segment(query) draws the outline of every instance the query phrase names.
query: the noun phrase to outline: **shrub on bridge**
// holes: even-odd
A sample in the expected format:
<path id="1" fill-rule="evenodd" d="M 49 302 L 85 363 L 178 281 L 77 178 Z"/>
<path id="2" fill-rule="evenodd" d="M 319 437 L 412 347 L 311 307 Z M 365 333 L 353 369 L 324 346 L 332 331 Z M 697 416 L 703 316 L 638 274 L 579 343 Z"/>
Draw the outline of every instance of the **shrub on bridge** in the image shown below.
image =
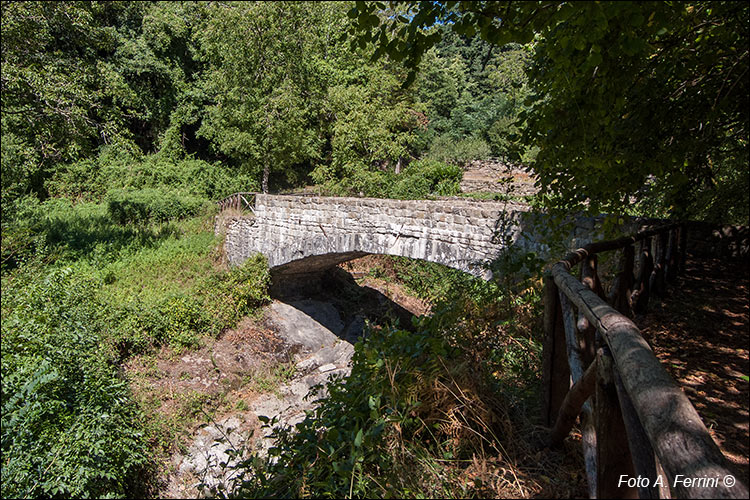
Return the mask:
<path id="1" fill-rule="evenodd" d="M 433 160 L 419 160 L 410 164 L 402 174 L 396 177 L 396 181 L 391 190 L 391 197 L 405 199 L 418 199 L 428 197 L 432 195 L 443 196 L 450 196 L 460 193 L 460 182 L 464 173 L 460 167 Z"/>
<path id="2" fill-rule="evenodd" d="M 358 196 L 362 195 L 372 197 L 402 199 L 424 199 L 433 196 L 452 196 L 460 193 L 460 182 L 464 173 L 460 167 L 433 160 L 419 160 L 413 162 L 399 174 L 392 172 L 359 169 L 353 172 L 350 176 L 333 183 L 329 183 L 325 186 L 330 194 L 342 196 Z"/>

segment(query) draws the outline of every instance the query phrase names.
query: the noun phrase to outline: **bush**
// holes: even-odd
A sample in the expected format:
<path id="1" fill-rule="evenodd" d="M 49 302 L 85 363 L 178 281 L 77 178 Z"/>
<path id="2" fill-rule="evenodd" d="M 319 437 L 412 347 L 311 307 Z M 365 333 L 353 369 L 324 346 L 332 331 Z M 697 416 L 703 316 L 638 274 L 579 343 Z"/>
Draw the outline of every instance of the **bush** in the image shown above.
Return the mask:
<path id="1" fill-rule="evenodd" d="M 74 275 L 70 269 L 55 270 L 46 276 L 9 291 L 4 282 L 2 336 L 2 496 L 6 498 L 21 497 L 118 497 L 139 495 L 138 486 L 143 484 L 142 471 L 149 463 L 149 450 L 142 434 L 126 382 L 118 376 L 116 368 L 107 361 L 111 358 L 102 347 L 98 332 L 106 329 L 101 312 L 105 306 L 96 300 L 97 283 Z"/>
<path id="2" fill-rule="evenodd" d="M 436 160 L 418 160 L 410 164 L 399 174 L 383 171 L 376 171 L 363 169 L 354 171 L 351 176 L 334 183 L 328 183 L 326 187 L 329 194 L 344 196 L 357 196 L 362 195 L 372 197 L 404 199 L 424 199 L 433 196 L 450 196 L 460 193 L 460 183 L 463 173 L 460 167 L 446 164 Z"/>
<path id="3" fill-rule="evenodd" d="M 101 178 L 105 186 L 136 189 L 157 188 L 182 192 L 204 199 L 215 201 L 235 192 L 246 191 L 255 191 L 259 188 L 257 180 L 219 162 L 211 163 L 190 158 L 177 161 L 157 154 L 147 157 L 142 161 L 134 162 L 127 159 L 114 159 L 103 162 Z"/>
<path id="4" fill-rule="evenodd" d="M 442 196 L 454 195 L 460 193 L 460 183 L 463 177 L 463 170 L 459 167 L 455 165 L 451 165 L 441 162 L 424 160 L 416 162 L 415 169 L 418 164 L 425 171 L 424 175 L 432 181 L 431 191 L 435 194 Z"/>
<path id="5" fill-rule="evenodd" d="M 485 160 L 490 157 L 491 151 L 490 147 L 484 139 L 472 137 L 459 140 L 458 141 L 447 135 L 441 135 L 434 140 L 427 155 L 427 158 L 452 165 L 460 166 L 464 166 L 475 160 Z"/>
<path id="6" fill-rule="evenodd" d="M 178 349 L 194 347 L 199 344 L 199 337 L 208 322 L 199 300 L 181 293 L 170 297 L 163 301 L 159 311 L 164 319 L 164 337 L 169 345 Z"/>
<path id="7" fill-rule="evenodd" d="M 407 167 L 401 175 L 397 176 L 390 190 L 390 197 L 404 199 L 418 199 L 433 196 L 450 196 L 460 193 L 460 182 L 464 173 L 460 167 L 435 160 L 424 159 L 413 162 Z"/>
<path id="8" fill-rule="evenodd" d="M 89 201 L 93 201 L 98 199 L 105 194 L 106 186 L 101 180 L 99 162 L 93 159 L 86 159 L 74 163 L 59 165 L 53 176 L 46 182 L 45 186 L 52 197 L 59 197 L 64 196 L 73 199 L 83 199 Z"/>
<path id="9" fill-rule="evenodd" d="M 69 164 L 61 164 L 45 185 L 51 196 L 62 196 L 93 201 L 98 201 L 105 197 L 107 192 L 113 190 L 141 190 L 150 188 L 183 193 L 198 198 L 215 201 L 235 192 L 246 191 L 258 191 L 258 181 L 249 175 L 241 173 L 219 162 L 211 163 L 190 158 L 179 160 L 175 160 L 158 154 L 144 157 L 127 153 L 118 154 L 107 147 L 96 159 L 88 159 Z"/>
<path id="10" fill-rule="evenodd" d="M 204 297 L 204 307 L 209 331 L 214 334 L 220 333 L 222 329 L 233 326 L 241 317 L 254 312 L 261 306 L 269 302 L 270 298 L 268 290 L 270 283 L 270 274 L 265 256 L 257 254 L 247 260 L 240 266 L 234 267 L 230 272 L 215 276 L 206 282 L 200 292 Z"/>
<path id="11" fill-rule="evenodd" d="M 40 212 L 40 202 L 35 196 L 24 196 L 7 202 L 3 199 L 2 210 L 3 214 L 2 225 L 2 236 L 0 240 L 2 274 L 17 267 L 28 260 L 32 259 L 40 244 L 41 239 L 35 226 Z"/>
<path id="12" fill-rule="evenodd" d="M 145 188 L 140 190 L 118 189 L 110 191 L 107 196 L 108 211 L 113 220 L 120 225 L 158 223 L 173 219 L 180 219 L 195 215 L 205 206 L 205 200 L 195 196 L 173 191 L 151 188 Z"/>
<path id="13" fill-rule="evenodd" d="M 172 287 L 168 289 L 137 284 L 150 279 L 148 274 L 141 276 L 135 282 L 126 284 L 116 292 L 110 291 L 103 297 L 112 305 L 107 314 L 111 326 L 107 338 L 122 359 L 160 345 L 168 345 L 179 351 L 198 346 L 205 335 L 216 336 L 225 329 L 233 327 L 240 318 L 253 313 L 270 300 L 268 289 L 270 275 L 265 257 L 259 254 L 227 272 L 204 270 L 209 275 L 195 277 L 198 283 L 180 288 Z M 129 272 L 138 274 L 140 264 L 130 263 Z M 189 265 L 186 259 L 179 259 L 176 264 Z M 166 276 L 177 280 L 169 269 Z M 185 275 L 180 279 L 191 280 L 191 276 Z M 153 260 L 144 256 L 140 258 L 148 262 Z"/>
<path id="14" fill-rule="evenodd" d="M 416 173 L 412 174 L 405 172 L 398 176 L 394 176 L 393 183 L 386 187 L 386 197 L 400 199 L 421 199 L 428 198 L 432 193 L 433 184 L 431 180 L 420 173 Z"/>
<path id="15" fill-rule="evenodd" d="M 497 398 L 485 387 L 474 363 L 470 363 L 434 331 L 421 330 L 416 333 L 384 327 L 370 331 L 366 339 L 356 345 L 349 378 L 335 380 L 326 386 L 326 396 L 304 421 L 292 428 L 278 428 L 273 432 L 277 443 L 269 451 L 270 459 L 264 460 L 255 459 L 238 465 L 240 477 L 245 474 L 245 481 L 237 493 L 237 497 L 331 497 L 335 498 L 376 497 L 383 498 L 408 496 L 408 491 L 435 498 L 445 497 L 450 486 L 436 481 L 430 456 L 451 460 L 469 459 L 484 446 L 492 446 L 492 435 L 501 420 Z"/>
<path id="16" fill-rule="evenodd" d="M 486 160 L 491 155 L 491 150 L 485 139 L 472 137 L 463 139 L 456 144 L 454 156 L 454 162 L 460 165 L 465 165 L 472 161 L 479 160 Z"/>
<path id="17" fill-rule="evenodd" d="M 388 197 L 388 191 L 391 184 L 393 174 L 387 172 L 374 170 L 370 170 L 363 165 L 351 171 L 350 175 L 344 177 L 339 180 L 335 180 L 329 181 L 324 184 L 324 188 L 329 195 L 340 196 L 357 196 L 380 197 Z"/>

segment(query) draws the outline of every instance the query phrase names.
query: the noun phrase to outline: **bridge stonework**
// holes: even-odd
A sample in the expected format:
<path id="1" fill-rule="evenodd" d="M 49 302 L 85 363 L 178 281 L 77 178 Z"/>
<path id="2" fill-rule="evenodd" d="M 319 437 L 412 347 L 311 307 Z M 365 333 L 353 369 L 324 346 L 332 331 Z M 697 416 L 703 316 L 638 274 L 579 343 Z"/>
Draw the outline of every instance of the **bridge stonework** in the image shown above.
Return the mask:
<path id="1" fill-rule="evenodd" d="M 225 235 L 224 249 L 231 265 L 236 265 L 258 252 L 265 254 L 273 275 L 305 275 L 323 270 L 336 264 L 368 254 L 396 255 L 435 262 L 486 278 L 492 275 L 483 265 L 498 257 L 508 242 L 544 254 L 549 250 L 530 222 L 534 218 L 526 204 L 454 199 L 428 200 L 405 200 L 277 195 L 257 194 L 253 216 L 217 216 L 216 231 Z M 593 228 L 593 219 L 577 221 L 577 233 L 590 235 Z"/>

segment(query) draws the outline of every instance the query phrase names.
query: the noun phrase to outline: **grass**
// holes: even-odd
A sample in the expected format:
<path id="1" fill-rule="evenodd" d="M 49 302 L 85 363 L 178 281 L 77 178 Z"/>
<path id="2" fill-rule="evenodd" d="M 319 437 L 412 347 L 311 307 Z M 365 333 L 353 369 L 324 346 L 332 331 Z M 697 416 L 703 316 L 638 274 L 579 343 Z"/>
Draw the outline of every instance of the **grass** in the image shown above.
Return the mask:
<path id="1" fill-rule="evenodd" d="M 251 373 L 242 378 L 242 385 L 258 393 L 272 393 L 279 397 L 281 396 L 278 391 L 281 386 L 291 381 L 296 373 L 296 364 L 291 361 L 280 363 L 263 363 Z"/>
<path id="2" fill-rule="evenodd" d="M 125 384 L 123 405 L 138 414 L 133 434 L 148 443 L 149 459 L 166 465 L 169 455 L 183 444 L 193 425 L 201 418 L 209 418 L 216 409 L 229 406 L 225 392 L 217 394 L 171 390 L 169 376 L 159 364 L 168 359 L 179 359 L 180 354 L 203 345 L 246 314 L 250 314 L 266 300 L 267 271 L 263 259 L 255 259 L 250 266 L 229 270 L 218 256 L 221 239 L 214 235 L 210 213 L 186 219 L 124 226 L 112 221 L 105 203 L 77 202 L 64 199 L 51 199 L 43 203 L 30 201 L 12 231 L 3 230 L 3 380 L 18 378 L 15 364 L 6 363 L 6 351 L 24 349 L 23 345 L 12 345 L 17 337 L 4 332 L 34 330 L 38 318 L 23 305 L 43 290 L 65 295 L 70 286 L 58 281 L 63 280 L 85 287 L 85 297 L 70 296 L 71 308 L 51 303 L 45 320 L 49 326 L 51 341 L 72 344 L 78 342 L 74 334 L 83 328 L 101 351 L 101 363 L 121 382 L 123 372 L 128 376 L 129 390 Z M 85 380 L 98 381 L 99 373 L 86 373 L 87 365 L 78 368 Z M 143 476 L 141 486 L 155 490 L 155 476 Z M 98 418 L 90 418 L 85 431 L 97 432 Z M 29 462 L 47 459 L 29 452 Z M 93 318 L 80 325 L 78 318 Z M 130 362 L 134 370 L 121 369 Z M 182 374 L 179 381 L 187 381 L 188 375 Z"/>
<path id="3" fill-rule="evenodd" d="M 532 195 L 518 195 L 510 193 L 494 192 L 463 192 L 455 196 L 484 201 L 504 201 L 526 203 L 532 203 L 536 196 Z"/>
<path id="4" fill-rule="evenodd" d="M 129 294 L 150 291 L 161 293 L 173 293 L 177 291 L 189 291 L 206 276 L 216 272 L 215 266 L 210 257 L 218 242 L 217 238 L 211 233 L 195 226 L 203 220 L 195 220 L 184 224 L 180 229 L 180 233 L 167 238 L 157 246 L 143 248 L 138 251 L 119 259 L 105 268 L 104 272 L 110 275 L 111 284 L 110 289 Z"/>

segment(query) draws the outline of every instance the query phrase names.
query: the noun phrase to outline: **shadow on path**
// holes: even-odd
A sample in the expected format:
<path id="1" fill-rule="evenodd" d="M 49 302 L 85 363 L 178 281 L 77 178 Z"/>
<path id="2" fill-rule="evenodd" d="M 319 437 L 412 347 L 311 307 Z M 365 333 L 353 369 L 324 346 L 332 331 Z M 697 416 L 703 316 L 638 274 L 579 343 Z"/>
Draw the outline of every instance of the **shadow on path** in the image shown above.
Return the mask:
<path id="1" fill-rule="evenodd" d="M 282 293 L 275 293 L 273 297 L 303 312 L 341 338 L 354 344 L 362 333 L 365 321 L 377 324 L 394 324 L 406 330 L 413 330 L 412 321 L 414 314 L 397 302 L 375 288 L 358 284 L 350 273 L 338 267 L 333 267 L 321 275 L 311 275 L 308 284 L 291 290 L 287 289 Z"/>
<path id="2" fill-rule="evenodd" d="M 749 382 L 750 364 L 748 353 L 750 338 L 750 287 L 748 273 L 748 262 L 724 262 L 718 259 L 691 259 L 687 261 L 686 273 L 668 288 L 666 297 L 651 303 L 648 315 L 637 321 L 644 337 L 650 344 L 671 375 L 678 381 L 700 415 L 732 467 L 745 484 L 750 483 L 749 452 Z"/>

